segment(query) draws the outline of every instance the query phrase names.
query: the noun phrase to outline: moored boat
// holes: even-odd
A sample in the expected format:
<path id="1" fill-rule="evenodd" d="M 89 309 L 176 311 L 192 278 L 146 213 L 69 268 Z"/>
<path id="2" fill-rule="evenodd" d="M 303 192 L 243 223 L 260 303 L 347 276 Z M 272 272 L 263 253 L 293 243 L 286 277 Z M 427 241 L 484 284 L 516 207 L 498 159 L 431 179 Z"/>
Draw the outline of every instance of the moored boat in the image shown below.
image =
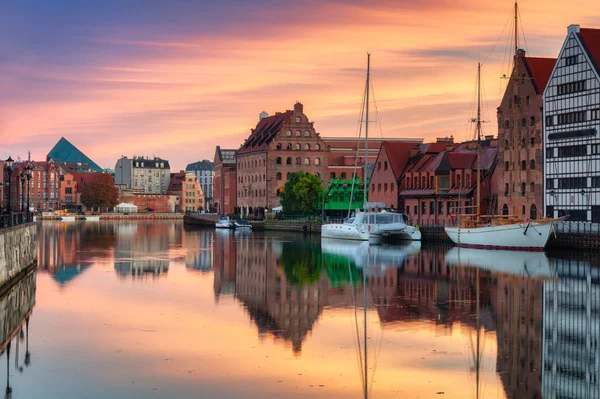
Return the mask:
<path id="1" fill-rule="evenodd" d="M 364 218 L 364 223 L 366 226 L 371 238 L 384 238 L 389 237 L 401 240 L 421 241 L 421 233 L 417 227 L 408 224 L 403 214 L 382 211 L 380 212 L 366 212 Z"/>
<path id="2" fill-rule="evenodd" d="M 252 226 L 248 221 L 240 219 L 234 222 L 233 227 L 237 230 L 251 230 L 252 228 Z"/>
<path id="3" fill-rule="evenodd" d="M 218 228 L 222 228 L 229 229 L 233 227 L 233 225 L 230 220 L 229 217 L 225 217 L 223 215 L 219 221 L 215 223 L 215 227 Z"/>
<path id="4" fill-rule="evenodd" d="M 369 233 L 366 226 L 363 222 L 364 218 L 364 212 L 356 212 L 355 214 L 345 220 L 344 223 L 340 223 L 326 224 L 321 226 L 321 238 L 328 238 L 344 240 L 367 241 L 369 240 Z"/>

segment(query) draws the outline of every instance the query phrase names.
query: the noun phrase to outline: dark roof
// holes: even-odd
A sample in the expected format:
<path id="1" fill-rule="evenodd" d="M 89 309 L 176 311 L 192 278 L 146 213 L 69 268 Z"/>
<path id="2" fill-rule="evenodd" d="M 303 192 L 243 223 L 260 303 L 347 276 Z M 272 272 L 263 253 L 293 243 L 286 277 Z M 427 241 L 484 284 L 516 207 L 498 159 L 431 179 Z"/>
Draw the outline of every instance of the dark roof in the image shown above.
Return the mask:
<path id="1" fill-rule="evenodd" d="M 101 172 L 102 168 L 83 153 L 66 139 L 63 137 L 60 139 L 47 155 L 47 160 L 51 159 L 60 164 L 67 163 L 71 163 L 78 164 L 76 163 L 87 164 L 93 170 L 97 172 Z"/>
<path id="2" fill-rule="evenodd" d="M 239 150 L 238 149 L 237 154 L 242 154 L 251 152 L 264 150 L 281 129 L 283 124 L 287 120 L 293 115 L 293 111 L 287 110 L 286 112 L 273 115 L 274 116 L 266 117 L 259 121 L 255 128 Z"/>
<path id="3" fill-rule="evenodd" d="M 417 142 L 400 142 L 384 141 L 381 148 L 385 148 L 393 172 L 396 179 L 399 179 L 402 175 L 409 161 L 412 150 L 416 148 L 421 143 Z"/>
<path id="4" fill-rule="evenodd" d="M 137 168 L 159 168 L 161 162 L 164 164 L 163 169 L 170 169 L 170 165 L 168 160 L 165 160 L 158 157 L 151 158 L 135 157 L 131 160 L 133 161 L 132 167 Z M 136 162 L 143 163 L 143 166 L 136 166 Z"/>
<path id="5" fill-rule="evenodd" d="M 188 164 L 186 168 L 186 171 L 209 170 L 213 170 L 214 168 L 214 163 L 208 160 L 203 160 L 194 163 Z"/>
<path id="6" fill-rule="evenodd" d="M 216 147 L 216 152 L 219 159 L 223 164 L 235 164 L 236 160 L 235 155 L 237 150 L 233 149 L 223 149 L 219 146 Z"/>
<path id="7" fill-rule="evenodd" d="M 537 94 L 541 94 L 544 91 L 556 62 L 556 58 L 524 57 L 524 62 L 527 69 L 532 79 L 533 84 Z"/>
<path id="8" fill-rule="evenodd" d="M 586 49 L 592 61 L 595 65 L 597 71 L 600 73 L 600 29 L 581 28 L 579 34 Z"/>

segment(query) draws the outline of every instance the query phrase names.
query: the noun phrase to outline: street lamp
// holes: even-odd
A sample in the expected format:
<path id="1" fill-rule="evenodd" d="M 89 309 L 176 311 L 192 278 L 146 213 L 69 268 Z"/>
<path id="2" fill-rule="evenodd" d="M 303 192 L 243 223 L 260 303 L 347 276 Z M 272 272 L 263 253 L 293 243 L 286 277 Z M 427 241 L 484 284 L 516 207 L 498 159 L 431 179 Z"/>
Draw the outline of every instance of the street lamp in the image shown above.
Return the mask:
<path id="1" fill-rule="evenodd" d="M 25 182 L 26 178 L 25 176 L 25 172 L 21 172 L 20 174 L 21 186 L 21 207 L 20 205 L 21 212 L 24 212 L 25 202 L 25 197 L 24 193 L 25 187 Z"/>
<path id="2" fill-rule="evenodd" d="M 8 177 L 8 181 L 7 184 L 9 187 L 8 196 L 7 213 L 11 213 L 11 196 L 10 187 L 11 177 L 13 170 L 13 160 L 9 155 L 9 157 L 6 161 Z"/>
<path id="3" fill-rule="evenodd" d="M 26 173 L 27 185 L 27 205 L 26 212 L 29 213 L 30 207 L 30 181 L 32 177 L 32 169 L 30 164 L 28 162 L 28 164 L 25 169 Z"/>

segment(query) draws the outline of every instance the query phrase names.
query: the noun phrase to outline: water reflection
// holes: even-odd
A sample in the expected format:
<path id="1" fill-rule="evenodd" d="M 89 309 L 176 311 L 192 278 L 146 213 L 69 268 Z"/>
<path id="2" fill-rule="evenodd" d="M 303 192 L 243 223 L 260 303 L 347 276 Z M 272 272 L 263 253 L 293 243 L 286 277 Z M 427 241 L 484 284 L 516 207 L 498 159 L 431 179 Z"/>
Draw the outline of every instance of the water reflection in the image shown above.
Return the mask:
<path id="1" fill-rule="evenodd" d="M 31 366 L 31 354 L 29 344 L 29 322 L 32 311 L 35 304 L 36 280 L 36 272 L 34 271 L 25 276 L 18 282 L 4 292 L 0 298 L 0 357 L 6 356 L 6 377 L 5 398 L 12 398 L 13 392 L 13 388 L 10 381 L 11 372 L 23 373 L 27 367 Z M 23 344 L 25 346 L 24 351 L 20 348 Z M 11 356 L 12 356 L 14 364 L 11 364 Z"/>
<path id="2" fill-rule="evenodd" d="M 397 246 L 371 246 L 320 239 L 291 233 L 264 234 L 256 232 L 241 234 L 223 230 L 189 230 L 177 223 L 142 223 L 48 224 L 40 229 L 40 267 L 64 288 L 54 307 L 69 302 L 69 291 L 85 302 L 89 291 L 93 304 L 104 301 L 114 305 L 96 309 L 88 304 L 79 312 L 88 320 L 100 319 L 102 333 L 125 346 L 139 349 L 128 357 L 127 379 L 142 380 L 138 367 L 152 362 L 149 381 L 160 381 L 172 391 L 159 397 L 190 397 L 216 380 L 209 397 L 361 397 L 360 366 L 352 361 L 357 355 L 355 325 L 361 323 L 363 296 L 363 283 L 366 279 L 369 357 L 372 397 L 438 397 L 440 391 L 447 397 L 566 398 L 600 398 L 598 387 L 600 326 L 600 278 L 597 258 L 586 255 L 474 250 L 416 243 Z M 94 378 L 113 388 L 110 397 L 147 397 L 135 387 L 119 385 L 105 375 L 94 375 L 85 384 L 94 384 Z M 139 320 L 128 320 L 113 303 L 129 303 L 142 314 Z M 159 352 L 152 363 L 158 341 L 193 365 L 172 363 L 173 355 Z M 205 365 L 203 376 L 173 377 L 171 372 L 196 368 L 198 363 Z M 95 352 L 88 356 L 111 361 L 115 354 Z M 125 293 L 120 288 L 125 277 L 136 280 Z M 72 350 L 86 355 L 92 349 L 78 346 Z M 82 289 L 71 283 L 77 277 Z M 129 324 L 115 326 L 121 318 Z M 52 303 L 46 290 L 44 302 Z M 11 357 L 16 354 L 13 340 Z M 308 383 L 310 370 L 316 370 Z"/>

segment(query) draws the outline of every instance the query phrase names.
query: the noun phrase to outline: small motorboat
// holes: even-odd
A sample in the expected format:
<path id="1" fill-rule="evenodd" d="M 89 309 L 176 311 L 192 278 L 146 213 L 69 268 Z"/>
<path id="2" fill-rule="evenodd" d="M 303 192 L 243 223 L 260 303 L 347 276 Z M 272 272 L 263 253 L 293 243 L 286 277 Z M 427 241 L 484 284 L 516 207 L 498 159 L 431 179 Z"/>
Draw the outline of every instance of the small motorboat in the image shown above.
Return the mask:
<path id="1" fill-rule="evenodd" d="M 251 230 L 252 228 L 252 226 L 248 221 L 240 219 L 234 222 L 234 228 L 237 230 Z"/>
<path id="2" fill-rule="evenodd" d="M 228 229 L 233 228 L 233 224 L 230 220 L 229 217 L 225 217 L 223 215 L 219 221 L 215 223 L 215 227 L 218 228 L 223 228 Z"/>

